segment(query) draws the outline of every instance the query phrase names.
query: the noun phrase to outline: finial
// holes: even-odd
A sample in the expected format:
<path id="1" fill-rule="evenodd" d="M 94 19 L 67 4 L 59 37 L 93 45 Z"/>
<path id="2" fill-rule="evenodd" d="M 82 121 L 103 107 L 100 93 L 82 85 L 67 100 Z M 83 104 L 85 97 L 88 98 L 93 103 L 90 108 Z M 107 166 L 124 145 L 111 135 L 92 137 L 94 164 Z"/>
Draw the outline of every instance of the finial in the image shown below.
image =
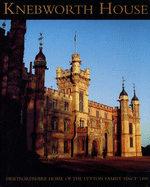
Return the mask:
<path id="1" fill-rule="evenodd" d="M 40 46 L 40 49 L 42 49 L 43 41 L 42 43 L 42 39 L 45 37 L 42 37 L 42 33 L 40 33 L 40 38 L 37 39 L 40 40 L 40 44 L 39 42 Z"/>
<path id="2" fill-rule="evenodd" d="M 76 32 L 75 30 L 75 35 L 74 39 L 75 43 L 75 54 L 77 52 L 76 47 L 77 47 L 76 44 Z"/>
<path id="3" fill-rule="evenodd" d="M 135 88 L 135 83 L 133 83 L 134 95 L 136 95 Z"/>
<path id="4" fill-rule="evenodd" d="M 2 25 L 4 30 L 5 30 L 6 25 L 5 21 L 7 20 L 5 20 Z"/>
<path id="5" fill-rule="evenodd" d="M 124 88 L 124 83 L 125 81 L 123 76 L 122 79 L 122 83 L 123 81 L 122 86 L 123 90 Z"/>

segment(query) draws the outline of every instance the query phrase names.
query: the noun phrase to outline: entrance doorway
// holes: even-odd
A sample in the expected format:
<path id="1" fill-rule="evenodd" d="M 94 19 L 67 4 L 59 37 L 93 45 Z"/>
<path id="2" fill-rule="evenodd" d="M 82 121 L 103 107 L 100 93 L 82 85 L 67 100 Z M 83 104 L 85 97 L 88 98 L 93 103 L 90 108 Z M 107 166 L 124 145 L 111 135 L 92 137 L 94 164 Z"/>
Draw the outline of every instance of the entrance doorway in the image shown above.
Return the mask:
<path id="1" fill-rule="evenodd" d="M 92 157 L 96 157 L 95 156 L 97 157 L 97 141 L 95 139 L 92 143 Z"/>

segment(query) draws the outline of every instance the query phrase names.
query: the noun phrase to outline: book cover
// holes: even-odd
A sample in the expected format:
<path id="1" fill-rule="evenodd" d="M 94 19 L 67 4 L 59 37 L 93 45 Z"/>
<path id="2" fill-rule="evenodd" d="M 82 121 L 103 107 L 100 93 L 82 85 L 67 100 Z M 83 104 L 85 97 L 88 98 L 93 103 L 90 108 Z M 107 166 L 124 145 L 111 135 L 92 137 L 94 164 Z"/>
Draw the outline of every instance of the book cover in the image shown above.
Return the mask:
<path id="1" fill-rule="evenodd" d="M 70 2 L 52 1 L 25 1 L 1 1 L 0 21 L 1 25 L 0 32 L 0 53 L 1 57 L 0 72 L 1 120 L 1 186 L 46 186 L 69 185 L 122 186 L 149 186 L 149 167 L 150 163 L 149 150 L 149 64 L 149 1 L 136 2 L 132 1 L 128 2 L 118 1 L 79 1 Z"/>

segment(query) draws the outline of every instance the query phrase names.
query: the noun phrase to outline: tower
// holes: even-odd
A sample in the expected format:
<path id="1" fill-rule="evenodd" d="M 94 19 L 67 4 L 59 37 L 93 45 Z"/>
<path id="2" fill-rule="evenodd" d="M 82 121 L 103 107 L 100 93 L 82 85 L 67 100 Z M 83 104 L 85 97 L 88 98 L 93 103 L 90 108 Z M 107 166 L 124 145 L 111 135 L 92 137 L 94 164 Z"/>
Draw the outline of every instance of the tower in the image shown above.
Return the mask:
<path id="1" fill-rule="evenodd" d="M 128 95 L 125 91 L 124 86 L 124 80 L 123 78 L 122 91 L 120 94 L 119 100 L 120 104 L 120 117 L 121 135 L 121 156 L 124 157 L 138 156 L 142 156 L 141 149 L 141 142 L 140 127 L 139 108 L 139 101 L 137 97 L 135 91 L 135 87 L 134 90 L 134 95 L 131 101 L 131 107 L 128 106 L 128 100 L 129 102 Z"/>
<path id="2" fill-rule="evenodd" d="M 1 138 L 1 146 L 0 150 L 3 154 L 1 160 L 3 164 L 2 168 L 3 172 L 6 176 L 14 174 L 20 169 L 21 171 L 22 164 L 25 159 L 26 153 L 26 147 L 25 124 L 22 123 L 21 118 L 21 113 L 22 105 L 21 100 L 22 88 L 22 84 L 23 80 L 22 75 L 23 57 L 24 53 L 24 38 L 26 30 L 26 19 L 12 19 L 11 22 L 11 27 L 10 32 L 7 33 L 7 36 L 4 35 L 5 31 L 0 28 L 1 45 L 1 49 L 3 48 L 0 53 L 0 62 L 1 66 L 0 87 L 1 87 L 0 94 L 0 104 L 1 102 L 0 110 L 1 116 L 0 114 L 1 122 L 0 120 L 1 132 L 0 134 Z M 5 27 L 5 24 L 2 25 Z"/>
<path id="3" fill-rule="evenodd" d="M 39 143 L 41 146 L 41 142 L 45 143 L 44 142 L 44 137 L 42 137 L 42 133 L 41 126 L 43 126 L 44 122 L 44 92 L 45 74 L 45 70 L 48 69 L 46 65 L 46 58 L 42 51 L 43 47 L 41 46 L 43 45 L 42 41 L 43 37 L 42 38 L 42 33 L 40 33 L 41 38 L 40 36 L 39 40 L 41 40 L 40 45 L 40 50 L 38 54 L 36 55 L 33 68 L 35 69 L 35 101 L 34 108 L 35 112 L 34 117 L 34 124 L 33 149 L 37 151 L 35 152 L 42 154 L 44 150 L 42 149 L 44 148 L 39 148 Z"/>
<path id="4" fill-rule="evenodd" d="M 89 79 L 90 71 L 87 67 L 84 71 L 80 69 L 81 62 L 80 57 L 80 55 L 76 53 L 75 52 L 72 56 L 72 61 L 70 61 L 71 68 L 68 70 L 63 71 L 59 66 L 57 69 L 57 83 L 59 91 L 65 94 L 70 94 L 72 97 L 72 126 L 74 126 L 74 133 L 72 149 L 73 151 L 72 155 L 75 156 L 80 152 L 81 154 L 85 154 L 86 150 L 85 147 L 86 147 L 87 127 L 88 106 L 88 90 L 90 78 Z M 82 139 L 80 131 L 82 128 Z"/>
<path id="5" fill-rule="evenodd" d="M 125 157 L 128 156 L 129 150 L 129 123 L 128 108 L 128 104 L 129 98 L 128 100 L 128 95 L 125 90 L 124 87 L 124 81 L 125 81 L 123 77 L 122 89 L 122 93 L 121 91 L 119 98 L 120 105 L 121 121 L 121 156 Z"/>
<path id="6" fill-rule="evenodd" d="M 80 65 L 82 65 L 79 54 L 76 53 L 72 55 L 72 61 L 70 61 L 71 66 L 72 64 L 71 71 L 71 81 L 73 86 L 72 89 L 72 93 L 71 91 L 72 96 L 75 100 L 75 102 L 73 102 L 74 113 L 80 112 L 81 113 L 88 113 L 88 90 L 89 84 L 90 78 L 89 80 L 90 70 L 88 68 L 84 71 L 80 70 Z"/>
<path id="7" fill-rule="evenodd" d="M 75 52 L 72 56 L 72 61 L 70 61 L 71 66 L 72 65 L 71 69 L 71 73 L 72 91 L 72 96 L 73 100 L 72 101 L 73 115 L 76 116 L 75 130 L 74 147 L 74 155 L 80 155 L 85 156 L 87 153 L 88 155 L 86 148 L 87 136 L 88 130 L 87 126 L 88 120 L 87 122 L 88 116 L 88 90 L 90 78 L 89 79 L 90 71 L 88 68 L 84 71 L 80 70 L 80 65 L 82 65 L 80 59 L 80 55 L 76 53 Z"/>
<path id="8" fill-rule="evenodd" d="M 140 120 L 139 107 L 140 105 L 139 100 L 136 95 L 135 86 L 134 84 L 134 95 L 131 101 L 131 105 L 133 114 L 133 123 L 135 127 L 135 146 L 136 156 L 142 156 L 141 147 L 141 142 L 140 127 Z"/>

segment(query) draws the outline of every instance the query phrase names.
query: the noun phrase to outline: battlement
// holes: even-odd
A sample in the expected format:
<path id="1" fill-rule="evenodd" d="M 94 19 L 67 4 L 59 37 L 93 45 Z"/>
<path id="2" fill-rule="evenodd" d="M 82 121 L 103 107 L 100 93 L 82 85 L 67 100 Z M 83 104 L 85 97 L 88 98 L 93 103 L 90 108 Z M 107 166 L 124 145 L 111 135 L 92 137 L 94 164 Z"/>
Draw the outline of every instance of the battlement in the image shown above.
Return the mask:
<path id="1" fill-rule="evenodd" d="M 60 67 L 57 67 L 57 71 L 56 69 L 57 73 L 57 78 L 59 78 L 66 77 L 71 75 L 71 69 L 68 69 L 64 70 Z M 82 77 L 89 78 L 90 73 L 90 69 L 88 68 L 84 69 L 86 70 L 80 70 L 80 73 L 79 73 Z"/>
<path id="2" fill-rule="evenodd" d="M 113 111 L 113 107 L 112 107 L 105 105 L 95 102 L 91 101 L 88 101 L 88 105 L 89 107 L 93 107 L 99 109 L 106 110 Z"/>
<path id="3" fill-rule="evenodd" d="M 60 97 L 64 99 L 72 100 L 72 96 L 71 95 L 62 93 L 57 90 L 53 90 L 52 88 L 46 88 L 45 86 L 44 90 L 45 92 L 45 96 L 49 96 L 54 97 L 52 96 L 56 97 Z"/>
<path id="4" fill-rule="evenodd" d="M 56 71 L 57 73 L 57 78 L 66 77 L 71 75 L 71 70 L 70 69 L 66 69 L 65 72 L 61 67 L 57 67 Z"/>
<path id="5" fill-rule="evenodd" d="M 88 68 L 86 68 L 85 71 L 81 70 L 80 69 L 80 74 L 82 77 L 89 78 L 90 73 L 90 69 Z"/>
<path id="6" fill-rule="evenodd" d="M 80 55 L 76 53 L 75 53 L 73 54 L 72 55 L 72 61 L 77 61 L 75 62 L 80 61 Z"/>
<path id="7" fill-rule="evenodd" d="M 115 106 L 114 111 L 118 111 L 118 106 Z"/>

